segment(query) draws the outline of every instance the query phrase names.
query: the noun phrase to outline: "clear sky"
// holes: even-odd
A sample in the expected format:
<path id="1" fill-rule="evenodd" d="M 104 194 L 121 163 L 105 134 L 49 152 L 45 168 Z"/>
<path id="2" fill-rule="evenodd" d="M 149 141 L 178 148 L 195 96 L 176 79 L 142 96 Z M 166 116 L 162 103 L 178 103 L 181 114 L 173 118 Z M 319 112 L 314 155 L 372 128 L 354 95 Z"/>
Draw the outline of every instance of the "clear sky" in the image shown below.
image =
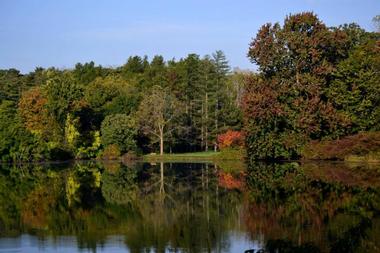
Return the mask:
<path id="1" fill-rule="evenodd" d="M 219 49 L 224 51 L 228 58 L 232 67 L 253 68 L 246 56 L 249 42 L 255 35 L 261 25 L 268 22 L 282 22 L 286 14 L 304 11 L 314 11 L 329 27 L 345 23 L 355 22 L 367 30 L 373 30 L 372 18 L 380 13 L 380 0 L 268 0 L 264 1 L 250 0 L 148 0 L 142 1 L 111 0 L 0 0 L 0 68 L 16 68 L 25 73 L 33 70 L 37 66 L 47 67 L 70 68 L 78 62 L 87 62 L 92 60 L 104 66 L 117 66 L 123 64 L 130 55 L 147 55 L 151 57 L 159 53 L 167 59 L 184 57 L 191 52 L 202 55 L 209 54 Z"/>

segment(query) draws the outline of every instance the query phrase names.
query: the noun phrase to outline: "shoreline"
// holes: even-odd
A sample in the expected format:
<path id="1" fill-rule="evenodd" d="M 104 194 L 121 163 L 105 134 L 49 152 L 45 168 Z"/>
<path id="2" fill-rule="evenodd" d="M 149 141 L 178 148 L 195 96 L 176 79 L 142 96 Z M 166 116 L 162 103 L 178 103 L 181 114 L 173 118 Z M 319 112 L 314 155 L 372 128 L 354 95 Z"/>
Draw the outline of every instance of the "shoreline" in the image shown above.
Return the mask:
<path id="1" fill-rule="evenodd" d="M 136 159 L 129 160 L 125 160 L 121 157 L 117 159 L 99 159 L 95 158 L 91 159 L 78 159 L 58 160 L 36 161 L 5 162 L 0 162 L 0 165 L 14 165 L 37 164 L 63 164 L 79 162 L 154 162 L 203 162 L 207 163 L 228 162 L 237 162 L 242 163 L 249 162 L 246 156 L 240 151 L 235 152 L 233 151 L 217 151 L 182 153 L 162 154 L 164 155 L 156 154 L 147 154 L 136 157 Z M 344 159 L 313 159 L 307 158 L 276 160 L 256 160 L 251 162 L 276 163 L 288 163 L 292 162 L 307 163 L 317 163 L 330 162 L 358 164 L 380 164 L 380 159 L 372 159 L 372 157 L 365 156 L 356 156 L 352 155 L 347 157 Z"/>

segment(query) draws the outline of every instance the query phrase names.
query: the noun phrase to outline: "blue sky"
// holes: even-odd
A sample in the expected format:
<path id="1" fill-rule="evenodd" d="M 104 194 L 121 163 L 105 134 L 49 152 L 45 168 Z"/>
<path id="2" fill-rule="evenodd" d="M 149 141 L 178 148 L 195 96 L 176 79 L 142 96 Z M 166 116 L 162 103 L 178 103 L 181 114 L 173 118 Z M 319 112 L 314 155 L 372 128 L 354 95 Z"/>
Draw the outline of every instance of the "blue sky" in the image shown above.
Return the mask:
<path id="1" fill-rule="evenodd" d="M 269 22 L 282 22 L 286 14 L 304 11 L 314 11 L 329 27 L 345 23 L 355 22 L 367 30 L 373 30 L 372 18 L 380 13 L 380 0 L 268 0 L 264 1 L 246 0 L 227 1 L 223 0 L 149 0 L 143 1 L 108 0 L 0 0 L 0 69 L 15 67 L 25 73 L 33 70 L 37 66 L 47 67 L 70 68 L 78 62 L 87 62 L 92 60 L 104 66 L 117 66 L 123 64 L 130 55 L 147 55 L 151 57 L 159 53 L 167 59 L 184 57 L 191 52 L 202 55 L 209 54 L 219 49 L 225 52 L 232 67 L 253 68 L 246 56 L 248 45 L 262 24 Z"/>

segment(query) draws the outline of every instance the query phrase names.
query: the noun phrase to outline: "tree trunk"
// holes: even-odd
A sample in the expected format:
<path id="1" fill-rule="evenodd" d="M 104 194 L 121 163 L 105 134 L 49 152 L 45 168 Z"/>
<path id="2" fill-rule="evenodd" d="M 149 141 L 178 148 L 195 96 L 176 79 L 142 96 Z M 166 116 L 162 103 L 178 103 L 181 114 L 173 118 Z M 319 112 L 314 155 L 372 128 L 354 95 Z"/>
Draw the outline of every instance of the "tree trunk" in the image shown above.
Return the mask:
<path id="1" fill-rule="evenodd" d="M 163 127 L 161 127 L 160 130 L 160 155 L 163 155 L 164 151 L 164 140 L 163 131 Z"/>

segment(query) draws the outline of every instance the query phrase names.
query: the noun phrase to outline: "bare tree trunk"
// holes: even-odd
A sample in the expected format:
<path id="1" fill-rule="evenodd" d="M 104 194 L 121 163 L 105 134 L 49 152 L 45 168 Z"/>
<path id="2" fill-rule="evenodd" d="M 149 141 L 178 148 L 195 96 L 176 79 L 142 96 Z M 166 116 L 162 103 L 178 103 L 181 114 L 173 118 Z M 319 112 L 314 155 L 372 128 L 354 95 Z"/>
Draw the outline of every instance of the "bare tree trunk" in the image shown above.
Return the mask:
<path id="1" fill-rule="evenodd" d="M 164 140 L 163 131 L 163 127 L 160 127 L 160 155 L 163 155 L 164 151 Z"/>

